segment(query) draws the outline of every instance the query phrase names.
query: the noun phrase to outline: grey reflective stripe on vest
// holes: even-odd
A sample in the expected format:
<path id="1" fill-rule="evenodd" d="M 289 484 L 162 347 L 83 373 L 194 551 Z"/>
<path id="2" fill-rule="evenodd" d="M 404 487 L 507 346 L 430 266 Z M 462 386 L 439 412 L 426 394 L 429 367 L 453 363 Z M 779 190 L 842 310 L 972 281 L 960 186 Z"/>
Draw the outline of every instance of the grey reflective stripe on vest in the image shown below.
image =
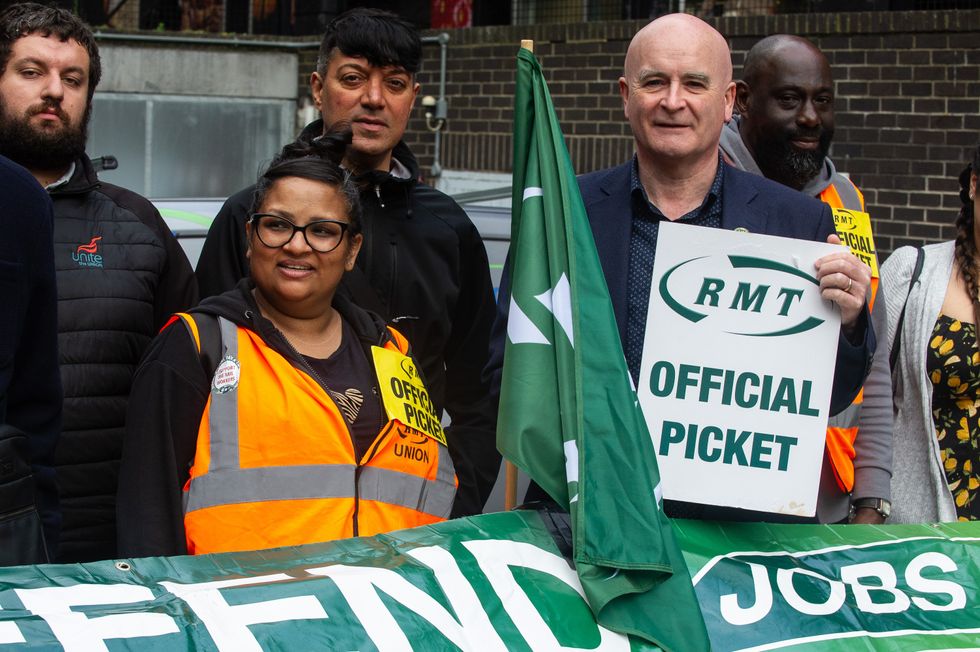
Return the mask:
<path id="1" fill-rule="evenodd" d="M 860 197 L 853 183 L 843 177 L 839 183 L 835 180 L 832 184 L 841 200 L 844 208 L 851 210 L 864 212 Z"/>
<path id="2" fill-rule="evenodd" d="M 352 465 L 334 464 L 216 470 L 194 479 L 184 507 L 185 513 L 220 505 L 281 500 L 352 498 L 356 467 Z M 449 518 L 454 498 L 454 473 L 450 457 L 441 448 L 436 481 L 393 470 L 373 467 L 363 467 L 358 480 L 359 498 L 400 506 L 441 518 Z"/>
<path id="3" fill-rule="evenodd" d="M 209 468 L 226 469 L 231 468 L 236 470 L 239 466 L 238 405 L 238 395 L 237 386 L 230 391 L 222 393 L 215 390 L 212 384 L 209 424 L 211 436 L 211 454 Z M 222 346 L 221 362 L 230 357 L 238 364 L 238 330 L 236 325 L 223 317 L 218 317 Z M 218 369 L 222 366 L 219 360 Z"/>
<path id="4" fill-rule="evenodd" d="M 210 464 L 206 473 L 193 479 L 184 497 L 184 513 L 221 505 L 283 500 L 354 498 L 354 486 L 357 482 L 359 498 L 401 506 L 440 518 L 449 518 L 455 494 L 455 471 L 446 447 L 438 446 L 438 466 L 435 480 L 393 470 L 368 466 L 362 468 L 358 477 L 354 464 L 333 464 L 240 468 L 237 385 L 223 393 L 216 391 L 212 385 L 209 421 L 210 435 Z M 231 358 L 238 362 L 238 327 L 229 320 L 218 317 L 222 345 L 222 359 Z"/>
<path id="5" fill-rule="evenodd" d="M 451 459 L 445 447 L 439 446 L 439 459 L 435 481 L 431 481 L 419 476 L 392 470 L 373 467 L 363 467 L 360 472 L 358 484 L 360 499 L 377 501 L 389 504 L 401 506 L 436 517 L 449 518 L 455 495 L 454 482 L 455 474 Z"/>
<path id="6" fill-rule="evenodd" d="M 336 498 L 350 498 L 355 476 L 355 465 L 336 464 L 332 465 L 309 465 L 297 466 L 223 469 L 210 472 L 193 480 L 189 497 L 185 504 L 185 513 L 220 505 L 285 500 Z"/>
<path id="7" fill-rule="evenodd" d="M 857 428 L 861 411 L 861 403 L 856 404 L 852 403 L 843 411 L 829 418 L 828 423 L 828 427 L 843 428 Z"/>

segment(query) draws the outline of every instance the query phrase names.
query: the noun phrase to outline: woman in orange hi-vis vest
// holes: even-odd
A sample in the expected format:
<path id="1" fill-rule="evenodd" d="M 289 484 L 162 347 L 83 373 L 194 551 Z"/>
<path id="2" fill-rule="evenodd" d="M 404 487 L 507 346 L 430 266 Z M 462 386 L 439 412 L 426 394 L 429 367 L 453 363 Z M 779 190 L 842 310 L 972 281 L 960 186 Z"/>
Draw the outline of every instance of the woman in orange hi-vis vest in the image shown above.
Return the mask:
<path id="1" fill-rule="evenodd" d="M 263 549 L 379 533 L 437 522 L 449 517 L 457 482 L 442 430 L 404 338 L 375 315 L 352 304 L 337 292 L 342 277 L 353 268 L 362 240 L 357 188 L 339 164 L 351 137 L 349 131 L 328 134 L 311 145 L 289 145 L 259 180 L 247 229 L 251 274 L 238 287 L 172 319 L 151 346 L 136 375 L 128 417 L 118 499 L 120 552 L 128 556 L 190 554 Z"/>

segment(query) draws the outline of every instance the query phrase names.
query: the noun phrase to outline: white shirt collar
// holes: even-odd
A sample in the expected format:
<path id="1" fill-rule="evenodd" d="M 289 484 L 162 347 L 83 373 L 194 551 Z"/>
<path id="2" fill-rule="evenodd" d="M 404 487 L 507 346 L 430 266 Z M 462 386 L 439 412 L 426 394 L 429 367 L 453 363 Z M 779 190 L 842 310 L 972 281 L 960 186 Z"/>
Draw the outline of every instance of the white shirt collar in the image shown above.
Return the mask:
<path id="1" fill-rule="evenodd" d="M 50 191 L 66 184 L 75 172 L 76 166 L 74 160 L 65 174 L 57 180 L 45 186 L 45 190 Z"/>
<path id="2" fill-rule="evenodd" d="M 410 170 L 396 159 L 392 156 L 389 174 L 394 177 L 402 179 L 407 179 L 411 178 L 411 174 Z"/>

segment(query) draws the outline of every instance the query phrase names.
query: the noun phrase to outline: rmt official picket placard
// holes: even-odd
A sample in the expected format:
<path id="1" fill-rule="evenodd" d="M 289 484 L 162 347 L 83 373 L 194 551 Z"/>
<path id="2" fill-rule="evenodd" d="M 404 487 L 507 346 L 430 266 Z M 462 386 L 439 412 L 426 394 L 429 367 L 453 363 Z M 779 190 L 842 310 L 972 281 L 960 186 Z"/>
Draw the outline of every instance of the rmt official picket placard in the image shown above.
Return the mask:
<path id="1" fill-rule="evenodd" d="M 835 305 L 821 298 L 813 262 L 842 247 L 827 244 L 670 223 L 661 223 L 654 266 L 638 394 L 658 456 L 665 498 L 800 516 L 815 514 L 840 322 Z"/>

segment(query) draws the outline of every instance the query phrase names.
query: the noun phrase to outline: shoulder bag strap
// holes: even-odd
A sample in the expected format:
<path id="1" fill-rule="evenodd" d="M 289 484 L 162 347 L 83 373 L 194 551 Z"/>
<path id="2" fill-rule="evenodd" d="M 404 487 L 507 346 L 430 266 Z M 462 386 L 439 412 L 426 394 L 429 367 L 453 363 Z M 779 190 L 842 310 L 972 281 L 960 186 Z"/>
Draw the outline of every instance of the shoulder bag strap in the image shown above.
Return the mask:
<path id="1" fill-rule="evenodd" d="M 917 256 L 915 265 L 910 278 L 908 293 L 897 322 L 895 338 L 890 355 L 889 362 L 891 371 L 893 372 L 897 363 L 901 344 L 901 337 L 908 300 L 914 285 L 917 281 L 920 275 L 923 266 L 924 256 L 924 249 L 920 246 L 917 250 Z"/>

